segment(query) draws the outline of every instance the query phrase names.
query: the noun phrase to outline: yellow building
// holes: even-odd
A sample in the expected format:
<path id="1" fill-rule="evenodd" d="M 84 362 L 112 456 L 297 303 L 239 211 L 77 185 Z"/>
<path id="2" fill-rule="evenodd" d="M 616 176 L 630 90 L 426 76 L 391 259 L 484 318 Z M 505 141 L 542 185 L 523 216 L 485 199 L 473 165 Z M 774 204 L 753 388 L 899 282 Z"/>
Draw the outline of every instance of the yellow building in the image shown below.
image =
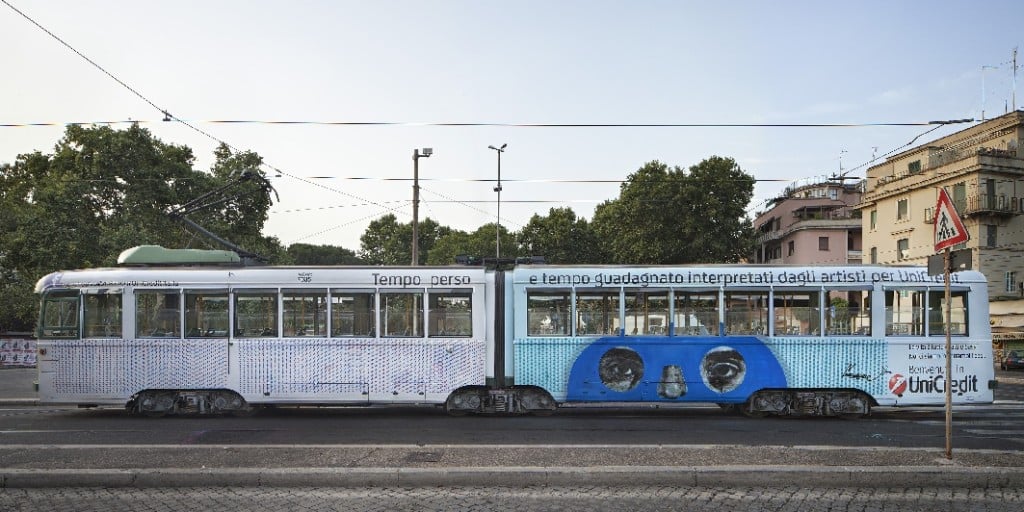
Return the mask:
<path id="1" fill-rule="evenodd" d="M 1024 201 L 1024 161 L 1019 149 L 1024 133 L 1024 112 L 1016 111 L 891 156 L 885 162 L 868 168 L 866 187 L 862 202 L 854 207 L 863 214 L 864 263 L 927 265 L 927 256 L 934 254 L 933 216 L 939 187 L 946 188 L 964 222 L 971 239 L 954 249 L 971 249 L 973 268 L 982 271 L 989 280 L 990 311 L 994 332 L 1024 331 Z"/>

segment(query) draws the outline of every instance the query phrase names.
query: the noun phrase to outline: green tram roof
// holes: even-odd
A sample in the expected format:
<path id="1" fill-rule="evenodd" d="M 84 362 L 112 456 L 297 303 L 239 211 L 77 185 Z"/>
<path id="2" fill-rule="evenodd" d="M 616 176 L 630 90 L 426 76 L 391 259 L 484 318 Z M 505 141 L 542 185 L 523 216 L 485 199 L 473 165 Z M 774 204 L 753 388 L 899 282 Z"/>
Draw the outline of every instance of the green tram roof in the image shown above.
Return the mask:
<path id="1" fill-rule="evenodd" d="M 241 258 L 235 252 L 224 250 L 178 249 L 170 249 L 154 245 L 142 245 L 125 250 L 119 256 L 117 261 L 118 265 L 132 266 L 155 265 L 172 266 L 195 265 L 241 265 Z"/>

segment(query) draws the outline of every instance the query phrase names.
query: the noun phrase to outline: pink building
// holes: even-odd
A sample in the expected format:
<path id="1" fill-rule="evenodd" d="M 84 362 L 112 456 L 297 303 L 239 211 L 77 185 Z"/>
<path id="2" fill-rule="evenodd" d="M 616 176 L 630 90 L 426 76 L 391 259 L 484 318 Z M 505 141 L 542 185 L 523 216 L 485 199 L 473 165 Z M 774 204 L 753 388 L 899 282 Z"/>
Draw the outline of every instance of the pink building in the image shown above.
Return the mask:
<path id="1" fill-rule="evenodd" d="M 834 265 L 857 264 L 862 263 L 862 226 L 861 213 L 850 206 L 860 203 L 864 183 L 849 184 L 825 179 L 811 183 L 797 183 L 788 187 L 780 196 L 768 202 L 770 209 L 756 216 L 754 225 L 758 232 L 758 245 L 751 261 L 757 263 L 813 265 Z"/>

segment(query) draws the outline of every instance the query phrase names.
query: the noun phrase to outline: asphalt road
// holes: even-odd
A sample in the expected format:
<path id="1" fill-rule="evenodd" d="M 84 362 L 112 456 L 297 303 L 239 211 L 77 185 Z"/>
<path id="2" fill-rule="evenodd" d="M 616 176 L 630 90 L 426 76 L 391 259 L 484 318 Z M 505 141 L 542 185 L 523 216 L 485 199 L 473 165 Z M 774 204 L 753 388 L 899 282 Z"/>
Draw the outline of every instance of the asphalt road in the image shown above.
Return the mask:
<path id="1" fill-rule="evenodd" d="M 195 510 L 584 510 L 588 511 L 657 510 L 929 511 L 936 510 L 1018 511 L 1024 508 L 1024 372 L 1000 372 L 995 404 L 957 407 L 954 414 L 953 459 L 944 458 L 944 416 L 942 408 L 877 409 L 871 418 L 854 421 L 835 419 L 751 419 L 724 413 L 715 406 L 631 410 L 567 408 L 550 417 L 454 418 L 430 408 L 285 408 L 262 411 L 248 418 L 135 418 L 116 408 L 86 410 L 32 405 L 32 370 L 0 370 L 0 510 L 190 511 Z"/>

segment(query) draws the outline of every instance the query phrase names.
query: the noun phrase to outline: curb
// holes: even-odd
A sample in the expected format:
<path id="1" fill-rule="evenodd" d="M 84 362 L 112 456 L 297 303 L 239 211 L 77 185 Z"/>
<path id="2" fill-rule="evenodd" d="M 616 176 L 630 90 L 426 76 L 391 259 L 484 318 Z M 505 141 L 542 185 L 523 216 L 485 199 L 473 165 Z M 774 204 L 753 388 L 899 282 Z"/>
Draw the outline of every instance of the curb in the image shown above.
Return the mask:
<path id="1" fill-rule="evenodd" d="M 1024 468 L 885 467 L 869 466 L 840 467 L 800 466 L 675 467 L 657 466 L 609 466 L 605 467 L 525 467 L 379 468 L 283 468 L 191 469 L 179 468 L 122 470 L 68 469 L 55 470 L 15 469 L 0 470 L 0 488 L 59 488 L 68 487 L 163 488 L 224 486 L 235 487 L 326 487 L 330 488 L 369 487 L 501 486 L 519 487 L 535 485 L 558 486 L 597 485 L 605 486 L 662 485 L 713 487 L 890 488 L 922 487 L 1015 488 L 1024 485 Z"/>
<path id="2" fill-rule="evenodd" d="M 39 399 L 35 398 L 0 398 L 0 406 L 37 406 L 41 405 Z"/>

